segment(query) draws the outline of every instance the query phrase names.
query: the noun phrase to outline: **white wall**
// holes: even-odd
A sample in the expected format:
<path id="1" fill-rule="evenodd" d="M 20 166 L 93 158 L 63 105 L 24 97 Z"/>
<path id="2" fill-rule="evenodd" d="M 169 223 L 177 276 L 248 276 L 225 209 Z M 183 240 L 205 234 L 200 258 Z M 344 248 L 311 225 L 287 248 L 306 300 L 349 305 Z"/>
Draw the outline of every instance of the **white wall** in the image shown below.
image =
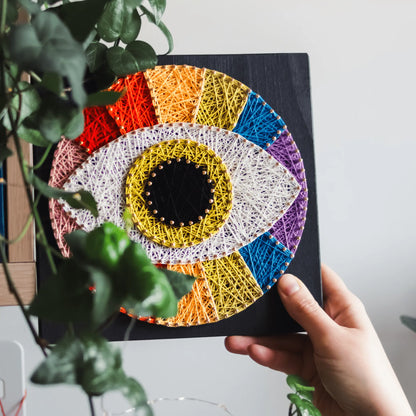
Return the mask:
<path id="1" fill-rule="evenodd" d="M 415 178 L 416 131 L 414 123 L 416 107 L 416 0 L 292 0 L 288 2 L 264 0 L 176 0 L 169 2 L 165 21 L 174 34 L 176 54 L 205 53 L 308 52 L 310 57 L 322 258 L 342 275 L 348 284 L 363 300 L 414 408 L 416 408 L 416 388 L 414 384 L 416 336 L 399 323 L 399 315 L 406 313 L 415 316 L 416 274 Z M 233 356 L 224 351 L 222 338 L 206 339 L 130 342 L 125 346 L 124 355 L 127 371 L 142 381 L 151 397 L 194 396 L 225 403 L 236 416 L 287 414 L 286 389 L 282 375 L 254 364 L 244 357 Z M 76 389 L 60 388 L 40 388 L 28 385 L 28 416 L 89 414 L 84 397 Z M 0 338 L 18 338 L 25 346 L 28 374 L 41 357 L 30 339 L 16 308 L 0 308 Z M 154 31 L 149 31 L 160 52 L 164 51 L 163 39 Z"/>

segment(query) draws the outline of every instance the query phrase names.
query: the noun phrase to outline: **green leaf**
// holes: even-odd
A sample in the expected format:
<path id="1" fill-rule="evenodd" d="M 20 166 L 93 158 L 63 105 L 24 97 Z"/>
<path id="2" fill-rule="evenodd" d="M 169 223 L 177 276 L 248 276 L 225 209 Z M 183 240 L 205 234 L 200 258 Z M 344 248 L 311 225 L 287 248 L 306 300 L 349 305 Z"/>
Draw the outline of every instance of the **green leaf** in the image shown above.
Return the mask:
<path id="1" fill-rule="evenodd" d="M 70 233 L 66 234 L 64 237 L 70 249 L 72 254 L 77 258 L 81 258 L 81 260 L 84 260 L 85 254 L 87 251 L 87 244 L 86 242 L 88 234 L 85 230 L 75 230 Z"/>
<path id="2" fill-rule="evenodd" d="M 124 0 L 111 0 L 106 3 L 104 11 L 97 25 L 97 30 L 102 39 L 108 42 L 116 41 L 119 39 L 126 43 L 133 41 L 137 36 L 140 30 L 141 22 L 140 16 L 138 15 L 137 10 Z"/>
<path id="3" fill-rule="evenodd" d="M 152 414 L 147 405 L 147 397 L 141 385 L 133 379 L 126 376 L 122 368 L 122 359 L 120 350 L 98 335 L 86 334 L 78 338 L 67 334 L 63 339 L 59 341 L 48 356 L 35 371 L 31 378 L 32 382 L 39 384 L 55 384 L 59 383 L 78 384 L 89 395 L 97 396 L 112 390 L 119 390 L 129 401 L 132 406 L 145 411 L 146 416 Z"/>
<path id="4" fill-rule="evenodd" d="M 44 93 L 40 109 L 31 117 L 32 128 L 37 127 L 45 139 L 52 143 L 56 143 L 64 136 L 69 139 L 73 139 L 79 136 L 82 132 L 84 128 L 84 117 L 83 112 L 80 108 L 76 107 L 69 102 L 50 93 Z"/>
<path id="5" fill-rule="evenodd" d="M 52 276 L 44 282 L 30 305 L 28 312 L 32 315 L 51 321 L 69 323 L 80 322 L 88 319 L 92 306 L 93 296 L 89 289 L 92 283 L 90 270 L 87 269 L 78 264 L 74 260 L 71 259 L 62 261 L 57 276 Z"/>
<path id="6" fill-rule="evenodd" d="M 93 197 L 90 193 L 84 190 L 80 190 L 76 192 L 68 192 L 58 188 L 51 187 L 45 182 L 40 179 L 40 178 L 33 174 L 31 178 L 31 182 L 40 193 L 48 198 L 61 199 L 65 200 L 71 207 L 79 209 L 87 209 L 91 212 L 93 216 L 98 217 L 98 211 L 96 202 Z"/>
<path id="7" fill-rule="evenodd" d="M 133 8 L 139 7 L 143 2 L 143 0 L 125 0 L 126 3 L 128 7 Z"/>
<path id="8" fill-rule="evenodd" d="M 403 324 L 413 331 L 416 332 L 416 318 L 415 318 L 408 316 L 403 315 L 399 317 L 401 318 L 400 319 Z"/>
<path id="9" fill-rule="evenodd" d="M 139 6 L 142 11 L 147 17 L 150 22 L 154 24 L 159 28 L 166 38 L 168 42 L 168 51 L 165 53 L 168 54 L 173 50 L 174 45 L 173 41 L 173 37 L 169 30 L 166 26 L 162 21 L 157 22 L 155 15 L 148 9 L 144 6 Z"/>
<path id="10" fill-rule="evenodd" d="M 110 274 L 105 273 L 104 271 L 96 268 L 94 272 L 91 276 L 95 290 L 90 316 L 90 324 L 96 329 L 105 319 L 120 310 L 120 300 L 114 295 L 113 288 L 113 283 Z"/>
<path id="11" fill-rule="evenodd" d="M 122 92 L 108 91 L 102 91 L 95 93 L 88 96 L 87 103 L 87 107 L 94 106 L 104 106 L 112 104 L 114 104 L 123 94 Z"/>
<path id="12" fill-rule="evenodd" d="M 141 18 L 139 14 L 135 8 L 127 13 L 124 14 L 123 19 L 122 29 L 119 36 L 120 40 L 126 44 L 128 44 L 136 40 L 141 28 Z"/>
<path id="13" fill-rule="evenodd" d="M 10 111 L 12 116 L 14 120 L 18 119 L 18 126 L 28 117 L 33 113 L 38 110 L 41 104 L 41 100 L 37 92 L 31 85 L 26 82 L 19 82 L 17 86 L 20 92 L 14 95 L 10 103 Z M 9 115 L 6 115 L 3 120 L 3 124 L 6 129 L 12 130 L 12 124 L 9 118 Z"/>
<path id="14" fill-rule="evenodd" d="M 127 232 L 134 228 L 134 222 L 132 217 L 131 210 L 130 211 L 129 207 L 126 207 L 123 213 L 123 220 L 125 224 L 125 228 Z"/>
<path id="15" fill-rule="evenodd" d="M 62 93 L 64 86 L 63 80 L 61 76 L 57 74 L 53 73 L 45 73 L 42 78 L 41 84 L 40 85 L 44 88 L 58 96 Z"/>
<path id="16" fill-rule="evenodd" d="M 139 411 L 143 412 L 143 416 L 150 416 L 153 414 L 150 408 L 147 404 L 147 398 L 145 393 L 142 387 L 135 379 L 129 377 L 119 381 L 116 385 L 117 388 L 130 403 L 134 407 Z"/>
<path id="17" fill-rule="evenodd" d="M 159 279 L 153 283 L 151 290 L 147 297 L 142 301 L 138 301 L 130 297 L 123 303 L 123 305 L 129 313 L 139 316 L 156 316 L 162 318 L 167 318 L 175 316 L 177 313 L 177 304 L 178 300 L 175 295 L 168 281 L 163 279 Z"/>
<path id="18" fill-rule="evenodd" d="M 23 140 L 36 146 L 42 147 L 46 147 L 51 143 L 45 139 L 39 131 L 39 130 L 27 127 L 24 124 L 20 126 L 19 127 L 17 131 L 18 137 Z"/>
<path id="19" fill-rule="evenodd" d="M 127 45 L 125 49 L 117 46 L 110 48 L 107 52 L 107 60 L 112 71 L 118 76 L 122 76 L 144 70 L 155 66 L 157 62 L 157 57 L 155 52 L 150 45 L 142 41 L 135 41 Z"/>
<path id="20" fill-rule="evenodd" d="M 7 132 L 5 128 L 1 125 L 0 126 L 0 167 L 6 159 L 13 154 L 11 150 L 7 147 Z"/>
<path id="21" fill-rule="evenodd" d="M 97 71 L 106 61 L 106 52 L 108 48 L 105 44 L 98 42 L 92 42 L 86 50 L 86 55 L 88 67 L 91 72 Z"/>
<path id="22" fill-rule="evenodd" d="M 18 0 L 18 3 L 31 14 L 34 15 L 40 12 L 41 10 L 40 6 L 32 1 L 30 0 Z"/>
<path id="23" fill-rule="evenodd" d="M 83 362 L 83 347 L 81 341 L 71 336 L 67 336 L 60 341 L 59 341 L 45 360 L 40 364 L 32 375 L 31 380 L 33 383 L 46 385 L 62 383 L 73 384 L 77 384 L 77 369 Z"/>
<path id="24" fill-rule="evenodd" d="M 8 0 L 7 3 L 7 9 L 6 20 L 6 24 L 10 26 L 11 25 L 14 23 L 15 23 L 18 18 L 18 10 L 17 5 L 15 0 Z"/>
<path id="25" fill-rule="evenodd" d="M 166 0 L 149 0 L 149 3 L 153 11 L 154 16 L 155 20 L 155 24 L 158 25 L 160 22 L 163 14 L 166 8 Z"/>
<path id="26" fill-rule="evenodd" d="M 102 13 L 107 2 L 103 0 L 83 0 L 85 1 L 67 3 L 54 9 L 54 10 L 66 25 L 74 38 L 80 42 L 83 42 L 88 36 L 90 34 Z"/>
<path id="27" fill-rule="evenodd" d="M 301 416 L 321 416 L 320 412 L 311 402 L 307 400 L 302 398 L 296 394 L 292 393 L 291 393 L 287 395 L 287 396 L 291 403 L 293 403 L 296 407 L 298 411 Z"/>
<path id="28" fill-rule="evenodd" d="M 78 106 L 82 107 L 85 103 L 86 95 L 82 85 L 83 78 L 86 67 L 86 61 L 83 49 L 81 44 L 74 40 L 66 26 L 62 22 L 54 13 L 46 11 L 35 15 L 31 23 L 12 27 L 9 37 L 9 46 L 11 57 L 17 63 L 24 69 L 45 72 L 53 72 L 67 78 L 71 88 L 71 95 L 74 101 Z"/>
<path id="29" fill-rule="evenodd" d="M 20 73 L 18 65 L 15 63 L 9 62 L 11 63 L 6 63 L 2 69 L 3 71 L 4 69 L 6 91 L 7 90 L 9 90 L 13 91 L 18 84 L 20 79 Z"/>
<path id="30" fill-rule="evenodd" d="M 91 71 L 88 71 L 85 79 L 85 88 L 90 94 L 96 92 L 101 91 L 110 87 L 116 79 L 116 76 L 110 68 L 107 62 L 107 56 L 105 53 L 105 63 L 102 65 L 92 73 Z"/>
<path id="31" fill-rule="evenodd" d="M 312 401 L 313 397 L 313 393 L 315 389 L 314 387 L 308 385 L 308 383 L 302 378 L 298 376 L 294 375 L 288 375 L 286 379 L 286 381 L 289 387 L 297 393 L 309 400 Z"/>
<path id="32" fill-rule="evenodd" d="M 118 284 L 118 290 L 127 296 L 131 296 L 134 300 L 141 301 L 145 300 L 149 296 L 150 296 L 155 285 L 160 281 L 167 281 L 161 269 L 159 269 L 153 264 L 140 244 L 132 242 L 130 246 L 125 251 L 120 261 L 120 266 Z"/>
<path id="33" fill-rule="evenodd" d="M 173 290 L 177 299 L 180 299 L 191 291 L 194 283 L 195 282 L 195 278 L 191 276 L 166 269 L 159 269 L 166 277 L 172 287 Z"/>
<path id="34" fill-rule="evenodd" d="M 112 272 L 117 270 L 122 264 L 122 257 L 132 243 L 125 231 L 112 223 L 107 222 L 90 232 L 87 236 L 86 241 L 86 247 L 88 247 L 88 258 L 90 262 L 98 267 L 102 267 L 107 270 Z"/>

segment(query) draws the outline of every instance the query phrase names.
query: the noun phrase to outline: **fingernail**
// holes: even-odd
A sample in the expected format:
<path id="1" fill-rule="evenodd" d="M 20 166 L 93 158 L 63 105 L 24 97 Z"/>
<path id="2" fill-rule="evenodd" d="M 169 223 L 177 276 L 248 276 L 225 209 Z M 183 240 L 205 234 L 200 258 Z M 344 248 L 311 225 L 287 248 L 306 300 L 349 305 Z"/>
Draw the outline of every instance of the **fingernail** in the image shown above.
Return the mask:
<path id="1" fill-rule="evenodd" d="M 293 295 L 296 291 L 297 292 L 300 288 L 296 278 L 293 275 L 287 274 L 281 277 L 278 281 L 278 285 L 280 290 L 282 291 L 284 295 L 289 296 Z"/>

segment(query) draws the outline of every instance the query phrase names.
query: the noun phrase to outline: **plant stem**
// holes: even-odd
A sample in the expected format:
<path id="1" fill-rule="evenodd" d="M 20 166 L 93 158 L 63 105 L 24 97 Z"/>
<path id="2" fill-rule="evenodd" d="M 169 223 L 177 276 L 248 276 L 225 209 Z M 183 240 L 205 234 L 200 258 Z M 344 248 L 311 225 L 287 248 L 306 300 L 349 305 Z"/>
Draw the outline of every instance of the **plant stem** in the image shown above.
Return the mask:
<path id="1" fill-rule="evenodd" d="M 90 408 L 91 416 L 95 416 L 95 412 L 93 403 L 92 396 L 90 395 L 88 395 L 89 406 Z"/>
<path id="2" fill-rule="evenodd" d="M 10 240 L 6 239 L 3 235 L 0 234 L 0 242 L 4 243 L 9 245 L 17 243 L 24 237 L 31 224 L 33 220 L 33 216 L 34 215 L 30 214 L 22 230 L 17 237 L 12 240 Z"/>
<path id="3" fill-rule="evenodd" d="M 33 170 L 36 170 L 40 168 L 43 164 L 47 158 L 49 154 L 51 149 L 52 149 L 53 143 L 49 144 L 45 150 L 45 151 L 42 156 L 42 157 L 38 163 L 33 167 Z"/>
<path id="4" fill-rule="evenodd" d="M 6 23 L 7 9 L 7 0 L 2 0 L 1 18 L 0 23 L 0 35 L 2 36 L 5 30 Z"/>
<path id="5" fill-rule="evenodd" d="M 56 274 L 57 270 L 44 230 L 37 208 L 33 202 L 32 195 L 29 183 L 29 180 L 26 167 L 24 163 L 24 158 L 22 150 L 19 139 L 17 138 L 16 134 L 13 134 L 13 137 L 18 157 L 21 173 L 23 177 L 27 196 L 30 206 L 30 207 L 35 219 L 35 223 L 38 230 L 39 239 L 44 247 L 52 273 Z M 16 133 L 15 125 L 13 127 L 13 132 Z"/>
<path id="6" fill-rule="evenodd" d="M 20 308 L 23 314 L 29 328 L 36 342 L 40 346 L 45 358 L 47 355 L 44 341 L 38 336 L 37 332 L 34 327 L 27 312 L 22 300 L 17 290 L 11 277 L 10 271 L 8 267 L 8 260 L 5 251 L 4 244 L 0 244 L 0 251 L 2 264 L 10 294 L 11 292 L 17 301 Z"/>
<path id="7" fill-rule="evenodd" d="M 53 256 L 60 260 L 65 260 L 65 258 L 60 252 L 56 250 L 52 247 L 47 244 L 49 243 L 46 243 L 48 248 Z M 39 244 L 43 247 L 46 248 L 45 244 L 42 240 L 39 235 L 36 235 L 36 239 Z"/>

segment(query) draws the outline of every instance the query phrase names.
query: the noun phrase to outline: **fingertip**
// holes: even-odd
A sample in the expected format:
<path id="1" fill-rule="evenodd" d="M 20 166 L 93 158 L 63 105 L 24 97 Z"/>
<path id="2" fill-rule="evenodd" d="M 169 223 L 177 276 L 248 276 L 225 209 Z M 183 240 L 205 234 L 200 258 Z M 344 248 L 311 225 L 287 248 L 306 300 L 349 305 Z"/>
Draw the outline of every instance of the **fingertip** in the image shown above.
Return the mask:
<path id="1" fill-rule="evenodd" d="M 225 347 L 228 351 L 232 353 L 239 354 L 247 355 L 248 354 L 247 349 L 249 344 L 250 346 L 250 341 L 249 337 L 241 336 L 229 336 L 225 338 L 224 343 Z"/>
<path id="2" fill-rule="evenodd" d="M 273 350 L 265 346 L 257 344 L 252 344 L 247 347 L 247 352 L 250 358 L 257 363 L 264 366 L 269 365 L 271 360 L 273 357 Z"/>
<path id="3" fill-rule="evenodd" d="M 289 297 L 290 296 L 297 292 L 300 288 L 299 282 L 297 278 L 293 275 L 291 274 L 283 274 L 278 281 L 278 291 L 285 296 Z"/>

